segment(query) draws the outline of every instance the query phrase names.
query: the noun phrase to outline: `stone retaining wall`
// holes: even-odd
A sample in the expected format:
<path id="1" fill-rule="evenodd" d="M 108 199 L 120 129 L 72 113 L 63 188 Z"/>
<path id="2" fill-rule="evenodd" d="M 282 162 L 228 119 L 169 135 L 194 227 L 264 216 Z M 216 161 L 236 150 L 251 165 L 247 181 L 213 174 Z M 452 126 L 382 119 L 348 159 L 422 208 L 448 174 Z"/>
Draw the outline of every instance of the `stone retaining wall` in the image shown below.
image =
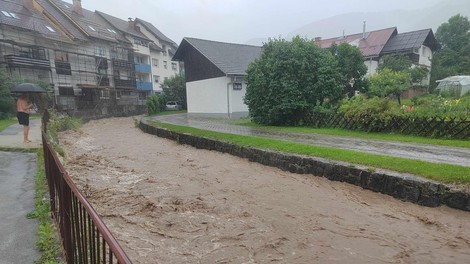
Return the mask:
<path id="1" fill-rule="evenodd" d="M 440 183 L 424 179 L 411 175 L 379 170 L 371 171 L 364 166 L 354 165 L 342 162 L 337 162 L 324 159 L 277 152 L 249 147 L 243 147 L 225 142 L 198 136 L 174 132 L 168 130 L 163 128 L 154 127 L 140 120 L 139 126 L 142 131 L 164 138 L 174 140 L 182 144 L 186 144 L 197 148 L 217 151 L 248 159 L 251 161 L 265 165 L 279 168 L 286 171 L 302 174 L 311 174 L 317 176 L 324 177 L 331 180 L 345 182 L 359 186 L 366 189 L 392 196 L 401 200 L 407 201 L 429 207 L 435 207 L 443 205 L 462 210 L 470 211 L 470 193 L 450 187 Z"/>

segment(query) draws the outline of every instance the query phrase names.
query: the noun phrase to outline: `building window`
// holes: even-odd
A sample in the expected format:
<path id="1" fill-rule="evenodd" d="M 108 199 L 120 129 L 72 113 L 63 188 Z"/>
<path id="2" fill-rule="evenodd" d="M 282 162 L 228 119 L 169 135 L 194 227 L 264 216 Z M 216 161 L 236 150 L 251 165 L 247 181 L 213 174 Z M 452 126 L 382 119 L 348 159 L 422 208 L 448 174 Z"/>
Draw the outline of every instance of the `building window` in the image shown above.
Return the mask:
<path id="1" fill-rule="evenodd" d="M 159 83 L 160 79 L 160 76 L 156 75 L 154 75 L 153 78 L 155 83 Z"/>
<path id="2" fill-rule="evenodd" d="M 55 32 L 53 33 L 57 32 L 51 27 L 46 25 L 45 27 L 51 32 Z"/>
<path id="3" fill-rule="evenodd" d="M 242 83 L 233 83 L 233 90 L 242 90 Z"/>
<path id="4" fill-rule="evenodd" d="M 117 34 L 116 33 L 116 31 L 112 29 L 107 28 L 108 32 L 113 33 Z"/>
<path id="5" fill-rule="evenodd" d="M 152 65 L 158 67 L 159 65 L 159 60 L 157 59 L 152 58 Z"/>
<path id="6" fill-rule="evenodd" d="M 74 96 L 74 92 L 73 87 L 60 87 L 59 85 L 59 95 L 62 96 Z"/>
<path id="7" fill-rule="evenodd" d="M 89 25 L 88 26 L 92 31 L 96 31 L 97 30 L 93 27 Z"/>
<path id="8" fill-rule="evenodd" d="M 100 90 L 100 99 L 109 99 L 110 97 L 110 91 L 108 90 Z"/>
<path id="9" fill-rule="evenodd" d="M 98 56 L 102 57 L 106 57 L 106 49 L 103 47 L 95 47 L 95 55 Z"/>
<path id="10" fill-rule="evenodd" d="M 177 64 L 174 62 L 172 62 L 172 70 L 177 71 Z"/>
<path id="11" fill-rule="evenodd" d="M 164 61 L 163 63 L 164 69 L 167 69 L 168 68 L 167 61 Z"/>
<path id="12" fill-rule="evenodd" d="M 144 57 L 137 56 L 135 57 L 134 58 L 135 63 L 142 64 L 146 64 Z"/>
<path id="13" fill-rule="evenodd" d="M 68 62 L 69 61 L 68 57 L 68 53 L 66 52 L 59 51 L 55 51 L 55 60 L 58 61 Z"/>
<path id="14" fill-rule="evenodd" d="M 19 19 L 19 18 L 15 13 L 7 11 L 0 11 L 7 17 L 12 18 Z"/>
<path id="15" fill-rule="evenodd" d="M 162 52 L 164 56 L 167 56 L 167 46 L 166 45 L 162 45 L 162 49 L 163 51 Z"/>

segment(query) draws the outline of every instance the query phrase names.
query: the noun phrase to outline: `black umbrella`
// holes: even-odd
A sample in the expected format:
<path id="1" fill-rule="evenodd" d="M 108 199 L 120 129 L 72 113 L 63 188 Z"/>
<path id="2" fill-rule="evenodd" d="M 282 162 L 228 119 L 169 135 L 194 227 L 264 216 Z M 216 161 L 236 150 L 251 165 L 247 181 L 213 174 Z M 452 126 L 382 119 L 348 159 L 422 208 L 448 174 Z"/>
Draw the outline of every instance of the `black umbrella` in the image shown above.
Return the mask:
<path id="1" fill-rule="evenodd" d="M 23 83 L 14 87 L 11 91 L 13 93 L 46 93 L 46 91 L 44 89 L 37 85 L 32 83 Z"/>

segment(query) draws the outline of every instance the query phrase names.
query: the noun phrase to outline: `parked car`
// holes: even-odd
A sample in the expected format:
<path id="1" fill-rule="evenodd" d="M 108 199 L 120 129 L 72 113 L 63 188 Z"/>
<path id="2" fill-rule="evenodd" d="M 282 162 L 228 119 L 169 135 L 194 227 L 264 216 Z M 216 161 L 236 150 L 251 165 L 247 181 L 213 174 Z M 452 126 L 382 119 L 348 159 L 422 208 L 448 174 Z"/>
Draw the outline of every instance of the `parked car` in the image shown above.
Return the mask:
<path id="1" fill-rule="evenodd" d="M 166 109 L 169 110 L 180 110 L 182 109 L 182 105 L 179 102 L 175 101 L 168 101 L 166 104 Z"/>

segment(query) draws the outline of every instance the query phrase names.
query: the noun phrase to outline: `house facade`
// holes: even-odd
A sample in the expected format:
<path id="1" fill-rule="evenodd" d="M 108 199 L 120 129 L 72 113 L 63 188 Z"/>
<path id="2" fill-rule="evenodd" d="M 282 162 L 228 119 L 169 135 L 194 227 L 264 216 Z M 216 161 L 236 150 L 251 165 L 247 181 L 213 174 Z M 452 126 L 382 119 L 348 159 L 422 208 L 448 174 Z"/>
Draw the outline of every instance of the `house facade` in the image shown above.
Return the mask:
<path id="1" fill-rule="evenodd" d="M 171 75 L 170 71 L 179 74 L 169 61 L 169 73 L 154 73 L 151 64 L 154 50 L 163 55 L 163 48 L 155 44 L 154 40 L 149 38 L 124 21 L 127 30 L 117 30 L 122 26 L 110 23 L 104 13 L 91 11 L 82 7 L 82 0 L 73 0 L 72 4 L 58 0 L 0 0 L 0 65 L 11 74 L 29 81 L 42 81 L 50 84 L 51 89 L 54 93 L 54 103 L 58 108 L 78 115 L 83 110 L 90 109 L 97 112 L 93 115 L 108 115 L 117 111 L 123 114 L 142 113 L 145 109 L 144 105 L 146 96 L 154 90 L 153 75 L 160 74 L 163 78 Z M 166 60 L 170 61 L 172 53 L 176 49 L 176 45 L 166 38 L 167 47 Z"/>
<path id="2" fill-rule="evenodd" d="M 361 51 L 364 57 L 364 62 L 368 69 L 367 74 L 369 76 L 377 73 L 378 66 L 383 62 L 383 57 L 387 55 L 404 55 L 410 58 L 414 66 L 421 66 L 427 68 L 429 73 L 427 77 L 422 81 L 422 85 L 429 85 L 430 81 L 430 72 L 433 53 L 439 46 L 431 29 L 426 29 L 402 33 L 399 34 L 396 27 L 388 28 L 374 31 L 366 32 L 364 27 L 363 32 L 358 34 L 346 35 L 334 38 L 327 39 L 315 38 L 315 42 L 322 48 L 328 48 L 334 44 L 346 43 L 358 47 Z"/>
<path id="3" fill-rule="evenodd" d="M 193 38 L 184 38 L 173 57 L 174 61 L 183 61 L 186 81 L 187 99 L 188 114 L 193 115 L 216 116 L 221 117 L 236 118 L 248 115 L 248 107 L 243 101 L 246 90 L 245 76 L 247 68 L 250 63 L 261 55 L 261 47 L 212 41 Z"/>

